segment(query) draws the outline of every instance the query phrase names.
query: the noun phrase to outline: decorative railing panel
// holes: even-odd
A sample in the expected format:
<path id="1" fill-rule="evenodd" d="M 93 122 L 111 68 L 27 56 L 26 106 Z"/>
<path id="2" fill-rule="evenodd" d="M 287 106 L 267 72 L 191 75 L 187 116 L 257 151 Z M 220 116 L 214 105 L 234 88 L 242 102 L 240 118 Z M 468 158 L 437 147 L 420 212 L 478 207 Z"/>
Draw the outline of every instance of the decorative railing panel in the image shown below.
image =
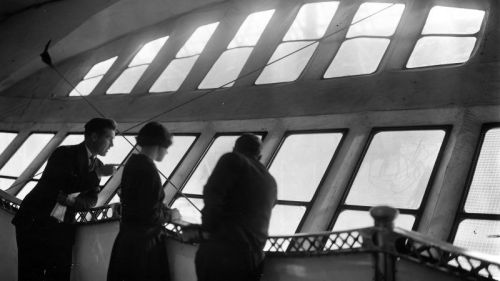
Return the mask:
<path id="1" fill-rule="evenodd" d="M 383 207 L 372 212 L 376 223 L 374 227 L 336 232 L 326 232 L 311 234 L 298 234 L 286 236 L 273 236 L 269 237 L 265 246 L 266 255 L 270 257 L 300 257 L 345 254 L 352 254 L 362 252 L 373 252 L 375 272 L 375 280 L 395 280 L 395 272 L 397 264 L 397 259 L 401 258 L 456 276 L 464 280 L 500 280 L 500 262 L 482 254 L 476 253 L 430 238 L 418 233 L 394 228 L 393 221 L 397 213 L 394 209 Z M 113 204 L 107 206 L 76 212 L 74 223 L 83 224 L 111 221 L 120 219 L 120 204 Z M 186 243 L 184 236 L 184 231 L 192 231 L 194 226 L 166 223 L 165 227 L 169 236 L 174 239 Z M 14 215 L 19 208 L 19 203 L 7 196 L 0 195 L 0 208 Z M 195 227 L 195 231 L 200 231 Z"/>

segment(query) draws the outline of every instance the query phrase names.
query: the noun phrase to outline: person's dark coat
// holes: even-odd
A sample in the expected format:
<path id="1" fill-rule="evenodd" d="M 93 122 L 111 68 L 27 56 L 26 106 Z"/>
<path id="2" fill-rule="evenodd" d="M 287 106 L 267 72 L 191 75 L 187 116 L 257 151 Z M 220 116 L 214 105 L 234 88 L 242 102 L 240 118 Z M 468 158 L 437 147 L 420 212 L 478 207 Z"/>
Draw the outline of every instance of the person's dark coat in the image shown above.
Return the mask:
<path id="1" fill-rule="evenodd" d="M 263 165 L 256 159 L 248 157 L 240 153 L 232 152 L 224 155 L 220 158 L 206 184 L 203 193 L 205 206 L 202 211 L 202 228 L 210 234 L 209 240 L 202 243 L 197 253 L 196 264 L 198 280 L 258 280 L 258 269 L 263 257 L 263 250 L 267 238 L 272 209 L 277 201 L 277 187 L 274 179 Z"/>
<path id="2" fill-rule="evenodd" d="M 16 234 L 18 246 L 19 262 L 19 280 L 32 278 L 37 281 L 34 276 L 55 274 L 60 276 L 58 280 L 69 280 L 69 273 L 71 265 L 71 253 L 74 240 L 75 228 L 71 223 L 74 218 L 74 211 L 87 209 L 95 206 L 99 190 L 99 178 L 94 170 L 89 170 L 89 160 L 87 150 L 84 143 L 78 145 L 58 147 L 50 156 L 45 169 L 38 183 L 24 199 L 12 222 L 16 227 Z M 64 222 L 59 222 L 50 215 L 59 198 L 76 192 L 80 192 L 73 205 L 68 207 Z M 94 167 L 99 167 L 104 164 L 96 158 Z"/>
<path id="3" fill-rule="evenodd" d="M 155 165 L 151 159 L 142 154 L 133 154 L 125 165 L 121 182 L 121 197 L 122 213 L 119 232 L 114 243 L 108 270 L 108 281 L 139 280 L 169 280 L 169 272 L 166 249 L 166 233 L 163 224 L 170 221 L 170 210 L 163 205 L 164 193 L 160 178 Z"/>

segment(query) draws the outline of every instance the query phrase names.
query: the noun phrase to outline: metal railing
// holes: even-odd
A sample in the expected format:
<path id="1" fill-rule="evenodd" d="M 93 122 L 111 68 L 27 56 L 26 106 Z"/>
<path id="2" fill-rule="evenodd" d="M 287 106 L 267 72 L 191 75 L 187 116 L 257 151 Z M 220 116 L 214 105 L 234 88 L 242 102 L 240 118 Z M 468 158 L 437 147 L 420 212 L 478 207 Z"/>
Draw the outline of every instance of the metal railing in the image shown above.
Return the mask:
<path id="1" fill-rule="evenodd" d="M 373 280 L 396 281 L 396 267 L 399 259 L 403 259 L 450 274 L 457 276 L 464 280 L 500 280 L 500 261 L 486 255 L 466 250 L 441 241 L 436 240 L 416 232 L 394 228 L 394 220 L 398 213 L 396 209 L 384 206 L 372 208 L 370 212 L 376 222 L 374 227 L 342 231 L 307 234 L 298 234 L 282 236 L 270 236 L 265 246 L 266 257 L 302 257 L 328 255 L 353 254 L 361 252 L 368 252 L 373 253 L 374 258 L 375 276 Z M 120 220 L 120 204 L 112 204 L 107 206 L 76 212 L 74 223 L 79 224 L 95 223 Z M 169 237 L 187 244 L 183 237 L 183 231 L 187 226 L 168 222 L 165 226 Z M 0 192 L 0 207 L 13 215 L 19 208 L 19 203 Z"/>

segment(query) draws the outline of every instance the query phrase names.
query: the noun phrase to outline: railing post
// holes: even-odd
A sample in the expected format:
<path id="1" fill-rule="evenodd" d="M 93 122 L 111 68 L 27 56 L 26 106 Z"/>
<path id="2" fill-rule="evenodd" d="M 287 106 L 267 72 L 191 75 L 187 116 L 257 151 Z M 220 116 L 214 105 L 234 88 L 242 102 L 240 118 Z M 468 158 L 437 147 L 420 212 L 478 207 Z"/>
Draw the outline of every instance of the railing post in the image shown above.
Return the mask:
<path id="1" fill-rule="evenodd" d="M 376 230 L 373 237 L 373 241 L 377 247 L 377 251 L 375 254 L 375 281 L 395 281 L 395 257 L 389 253 L 388 249 L 391 247 L 390 242 L 391 241 L 390 237 L 394 228 L 394 221 L 398 214 L 398 210 L 387 206 L 378 206 L 370 209 L 370 215 L 374 218 Z"/>

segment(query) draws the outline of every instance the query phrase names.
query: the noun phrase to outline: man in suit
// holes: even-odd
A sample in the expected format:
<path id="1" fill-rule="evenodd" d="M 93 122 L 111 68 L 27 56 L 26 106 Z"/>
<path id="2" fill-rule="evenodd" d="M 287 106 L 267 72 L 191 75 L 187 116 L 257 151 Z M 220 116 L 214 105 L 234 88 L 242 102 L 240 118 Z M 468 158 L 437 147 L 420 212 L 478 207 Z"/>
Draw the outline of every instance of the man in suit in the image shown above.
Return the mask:
<path id="1" fill-rule="evenodd" d="M 72 246 L 74 242 L 75 228 L 71 223 L 74 217 L 74 211 L 87 209 L 95 206 L 100 189 L 99 185 L 100 177 L 114 175 L 116 168 L 112 165 L 105 165 L 95 156 L 99 155 L 104 156 L 113 145 L 113 140 L 115 136 L 116 124 L 112 119 L 94 118 L 85 124 L 85 141 L 78 145 L 58 147 L 49 158 L 47 165 L 38 183 L 22 202 L 19 210 L 12 221 L 16 228 L 16 237 L 18 248 L 18 281 L 52 280 L 69 281 L 72 262 Z M 66 214 L 62 222 L 50 215 L 57 203 L 67 207 Z"/>
<path id="2" fill-rule="evenodd" d="M 267 237 L 272 208 L 274 207 L 277 197 L 277 187 L 274 179 L 264 166 L 259 162 L 261 150 L 261 140 L 253 134 L 244 134 L 236 140 L 233 152 L 222 155 L 203 189 L 204 201 L 204 207 L 202 211 L 202 230 L 207 233 L 208 239 L 202 242 L 197 253 L 195 262 L 198 281 L 227 281 L 231 280 L 246 281 L 260 280 L 263 251 Z"/>

